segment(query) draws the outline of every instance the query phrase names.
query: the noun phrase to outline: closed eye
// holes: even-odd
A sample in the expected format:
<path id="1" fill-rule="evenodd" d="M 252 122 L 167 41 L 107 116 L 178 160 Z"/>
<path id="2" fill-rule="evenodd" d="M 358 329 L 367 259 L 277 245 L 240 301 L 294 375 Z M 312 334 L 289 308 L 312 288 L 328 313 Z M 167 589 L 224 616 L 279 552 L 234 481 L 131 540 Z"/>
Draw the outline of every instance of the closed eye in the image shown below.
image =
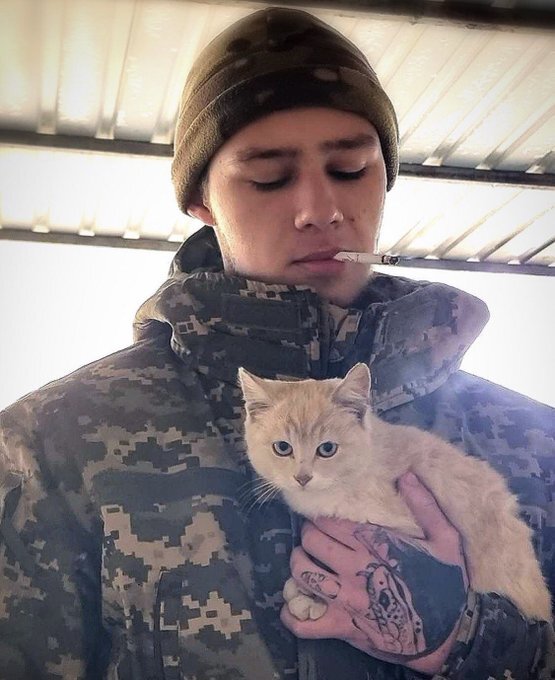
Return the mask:
<path id="1" fill-rule="evenodd" d="M 363 177 L 367 173 L 367 168 L 364 167 L 357 171 L 349 172 L 334 170 L 328 171 L 330 176 L 334 179 L 340 181 L 354 181 Z M 285 186 L 291 181 L 292 177 L 287 176 L 277 180 L 265 183 L 253 181 L 250 182 L 255 189 L 259 191 L 271 191 L 279 189 Z"/>
<path id="2" fill-rule="evenodd" d="M 337 179 L 341 181 L 350 181 L 359 179 L 363 177 L 367 172 L 367 168 L 364 167 L 357 171 L 351 172 L 337 171 L 339 170 L 330 171 L 330 175 Z"/>
<path id="3" fill-rule="evenodd" d="M 290 178 L 286 177 L 272 182 L 266 183 L 257 182 L 253 181 L 251 183 L 254 187 L 256 189 L 260 191 L 270 191 L 278 189 L 286 185 Z"/>

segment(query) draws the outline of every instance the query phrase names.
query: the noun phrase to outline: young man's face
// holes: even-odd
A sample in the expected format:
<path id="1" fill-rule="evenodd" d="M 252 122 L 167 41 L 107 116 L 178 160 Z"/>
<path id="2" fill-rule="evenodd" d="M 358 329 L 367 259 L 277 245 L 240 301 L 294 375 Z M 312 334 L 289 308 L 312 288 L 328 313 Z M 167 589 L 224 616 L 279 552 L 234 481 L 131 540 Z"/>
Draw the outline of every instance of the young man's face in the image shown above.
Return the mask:
<path id="1" fill-rule="evenodd" d="M 273 113 L 243 128 L 222 146 L 211 161 L 208 178 L 208 191 L 203 200 L 198 196 L 189 207 L 189 212 L 214 227 L 221 250 L 226 271 L 264 282 L 309 285 L 322 297 L 342 306 L 348 305 L 362 289 L 369 277 L 369 267 L 359 264 L 339 262 L 331 259 L 336 252 L 343 250 L 373 252 L 382 217 L 386 184 L 386 174 L 379 138 L 373 125 L 355 114 L 327 108 L 302 108 Z"/>

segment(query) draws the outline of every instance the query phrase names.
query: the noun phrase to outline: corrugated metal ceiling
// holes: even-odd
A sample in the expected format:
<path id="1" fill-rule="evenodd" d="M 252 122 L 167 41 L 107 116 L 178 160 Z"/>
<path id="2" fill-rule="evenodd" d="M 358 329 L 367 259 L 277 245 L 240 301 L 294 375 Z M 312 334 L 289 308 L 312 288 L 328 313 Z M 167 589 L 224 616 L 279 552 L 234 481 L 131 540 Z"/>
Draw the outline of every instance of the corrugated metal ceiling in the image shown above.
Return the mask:
<path id="1" fill-rule="evenodd" d="M 255 3 L 233 6 L 172 0 L 1 0 L 0 5 L 0 211 L 2 238 L 41 233 L 55 241 L 57 233 L 91 239 L 106 237 L 122 241 L 152 239 L 158 247 L 186 237 L 198 224 L 177 212 L 169 178 L 169 153 L 181 89 L 190 65 L 202 47 L 224 27 L 255 9 Z M 394 103 L 400 119 L 402 176 L 389 198 L 379 250 L 408 257 L 537 265 L 547 268 L 555 264 L 554 185 L 555 40 L 553 32 L 539 28 L 499 29 L 488 27 L 470 29 L 461 24 L 372 14 L 367 11 L 322 9 L 310 10 L 344 33 L 365 52 Z M 486 181 L 447 181 L 441 177 L 446 166 L 454 178 Z M 135 142 L 146 142 L 134 156 Z M 48 142 L 64 148 L 47 149 Z"/>

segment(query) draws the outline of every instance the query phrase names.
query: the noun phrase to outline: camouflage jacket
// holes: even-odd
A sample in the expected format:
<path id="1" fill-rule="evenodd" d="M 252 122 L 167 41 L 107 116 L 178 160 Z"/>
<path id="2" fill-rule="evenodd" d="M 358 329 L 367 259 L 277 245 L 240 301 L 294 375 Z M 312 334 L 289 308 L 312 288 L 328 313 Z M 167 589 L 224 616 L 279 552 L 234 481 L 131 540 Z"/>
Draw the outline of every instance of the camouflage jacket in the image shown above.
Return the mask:
<path id="1" fill-rule="evenodd" d="M 235 375 L 239 364 L 266 377 L 325 377 L 341 375 L 356 362 L 365 361 L 373 368 L 373 401 L 382 418 L 431 430 L 473 455 L 483 457 L 506 476 L 521 501 L 523 514 L 535 531 L 536 549 L 555 593 L 555 482 L 554 421 L 551 409 L 457 370 L 462 356 L 486 320 L 487 312 L 478 300 L 446 286 L 377 275 L 349 311 L 324 303 L 308 288 L 264 284 L 224 275 L 214 239 L 206 228 L 187 241 L 176 256 L 169 280 L 138 310 L 135 344 L 24 397 L 0 415 L 0 679 L 107 677 L 122 680 L 187 679 L 264 680 L 413 679 L 423 677 L 402 667 L 379 662 L 339 641 L 298 641 L 282 627 L 278 617 L 294 534 L 290 514 L 278 499 L 252 512 L 242 499 L 252 477 L 241 436 L 243 412 Z M 470 598 L 457 644 L 440 678 L 463 679 L 555 678 L 553 631 L 548 624 L 525 621 L 509 602 L 493 593 Z"/>

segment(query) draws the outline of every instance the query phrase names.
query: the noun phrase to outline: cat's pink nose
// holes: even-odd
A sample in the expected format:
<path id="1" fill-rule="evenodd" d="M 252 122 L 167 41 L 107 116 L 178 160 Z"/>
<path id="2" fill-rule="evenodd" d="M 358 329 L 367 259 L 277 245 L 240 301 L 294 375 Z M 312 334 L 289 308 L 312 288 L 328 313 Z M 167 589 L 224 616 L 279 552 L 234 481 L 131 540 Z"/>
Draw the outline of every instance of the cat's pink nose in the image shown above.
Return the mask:
<path id="1" fill-rule="evenodd" d="M 302 473 L 302 474 L 295 475 L 294 477 L 299 484 L 304 487 L 312 478 L 312 475 L 310 475 L 306 473 Z"/>

